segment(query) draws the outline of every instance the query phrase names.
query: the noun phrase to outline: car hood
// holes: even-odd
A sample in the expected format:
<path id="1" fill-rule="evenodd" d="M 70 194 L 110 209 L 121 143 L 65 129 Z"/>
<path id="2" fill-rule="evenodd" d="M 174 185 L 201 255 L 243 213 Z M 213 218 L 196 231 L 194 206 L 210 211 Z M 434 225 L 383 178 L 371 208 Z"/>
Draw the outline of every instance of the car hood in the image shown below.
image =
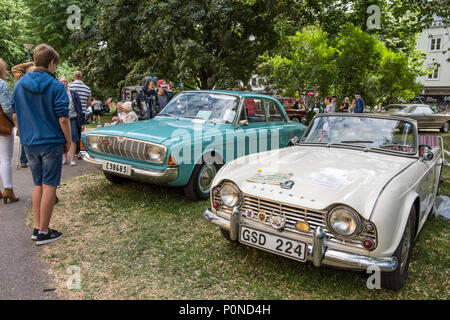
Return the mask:
<path id="1" fill-rule="evenodd" d="M 223 126 L 222 124 L 217 124 L 209 122 L 197 121 L 190 119 L 175 119 L 161 116 L 148 120 L 125 124 L 120 124 L 112 126 L 108 126 L 89 131 L 87 134 L 97 134 L 119 136 L 152 142 L 162 144 L 169 139 L 173 138 L 177 138 L 182 135 L 190 134 L 193 136 L 194 131 L 203 132 L 205 129 Z"/>
<path id="2" fill-rule="evenodd" d="M 323 210 L 335 204 L 344 204 L 350 206 L 362 215 L 365 219 L 369 219 L 374 205 L 381 191 L 390 179 L 417 159 L 392 155 L 348 149 L 306 146 L 298 146 L 266 152 L 238 159 L 228 164 L 219 172 L 214 181 L 214 185 L 222 180 L 231 180 L 236 183 L 243 192 L 250 195 L 296 205 L 317 210 Z M 290 177 L 282 181 L 292 180 L 294 183 L 291 189 L 283 189 L 276 181 L 272 183 L 255 178 L 256 174 L 263 175 L 280 174 Z"/>

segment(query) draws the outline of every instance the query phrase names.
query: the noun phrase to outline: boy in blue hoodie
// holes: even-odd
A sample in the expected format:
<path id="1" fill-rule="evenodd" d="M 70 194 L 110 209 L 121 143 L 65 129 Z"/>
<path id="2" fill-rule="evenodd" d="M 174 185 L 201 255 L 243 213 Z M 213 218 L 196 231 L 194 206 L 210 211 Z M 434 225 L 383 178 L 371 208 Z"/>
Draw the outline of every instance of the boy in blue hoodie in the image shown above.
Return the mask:
<path id="1" fill-rule="evenodd" d="M 62 233 L 48 228 L 56 199 L 56 187 L 60 184 L 63 153 L 67 153 L 71 142 L 69 115 L 69 99 L 63 84 L 54 78 L 53 74 L 59 61 L 59 55 L 53 48 L 45 44 L 41 44 L 34 49 L 34 61 L 36 68 L 34 72 L 27 73 L 16 85 L 12 97 L 13 117 L 17 124 L 20 138 L 28 158 L 35 186 L 33 192 L 33 211 L 35 218 L 35 226 L 31 240 L 36 240 L 36 245 L 42 245 L 62 238 Z"/>

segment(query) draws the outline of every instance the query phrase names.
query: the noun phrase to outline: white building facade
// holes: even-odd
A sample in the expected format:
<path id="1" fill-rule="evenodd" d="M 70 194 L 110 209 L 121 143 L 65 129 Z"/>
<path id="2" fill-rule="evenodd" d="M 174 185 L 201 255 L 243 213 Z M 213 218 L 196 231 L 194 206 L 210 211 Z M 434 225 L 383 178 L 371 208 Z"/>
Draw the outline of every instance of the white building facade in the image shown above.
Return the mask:
<path id="1" fill-rule="evenodd" d="M 450 26 L 444 24 L 441 19 L 436 19 L 429 28 L 424 30 L 418 39 L 417 48 L 427 55 L 425 65 L 427 67 L 436 67 L 430 74 L 416 79 L 425 86 L 422 91 L 423 96 L 435 98 L 439 103 L 450 98 L 450 62 L 446 61 L 450 58 Z"/>

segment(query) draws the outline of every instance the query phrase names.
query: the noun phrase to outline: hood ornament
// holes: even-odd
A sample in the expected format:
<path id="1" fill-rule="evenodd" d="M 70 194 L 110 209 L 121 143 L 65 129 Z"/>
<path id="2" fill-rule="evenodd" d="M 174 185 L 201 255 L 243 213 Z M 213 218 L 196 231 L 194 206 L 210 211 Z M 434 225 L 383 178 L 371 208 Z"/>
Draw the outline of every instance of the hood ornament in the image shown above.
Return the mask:
<path id="1" fill-rule="evenodd" d="M 286 189 L 292 189 L 292 188 L 295 183 L 294 181 L 290 180 L 280 183 L 281 188 Z"/>

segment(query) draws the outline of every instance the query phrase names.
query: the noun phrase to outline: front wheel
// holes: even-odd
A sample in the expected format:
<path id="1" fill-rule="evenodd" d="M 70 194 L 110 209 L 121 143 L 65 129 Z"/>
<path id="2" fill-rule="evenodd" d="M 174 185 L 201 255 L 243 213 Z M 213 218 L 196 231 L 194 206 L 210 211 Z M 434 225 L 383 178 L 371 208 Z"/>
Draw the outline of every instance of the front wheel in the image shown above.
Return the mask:
<path id="1" fill-rule="evenodd" d="M 394 290 L 399 290 L 404 284 L 407 278 L 409 264 L 411 256 L 412 248 L 415 235 L 415 221 L 416 215 L 415 208 L 414 205 L 411 209 L 407 224 L 402 237 L 401 241 L 394 254 L 398 261 L 398 266 L 394 271 L 390 272 L 381 272 L 381 286 L 384 288 Z"/>
<path id="2" fill-rule="evenodd" d="M 218 170 L 217 164 L 211 164 L 203 163 L 196 165 L 188 183 L 184 188 L 184 191 L 187 198 L 194 201 L 201 199 L 206 199 L 209 197 L 211 185 L 214 178 Z"/>

